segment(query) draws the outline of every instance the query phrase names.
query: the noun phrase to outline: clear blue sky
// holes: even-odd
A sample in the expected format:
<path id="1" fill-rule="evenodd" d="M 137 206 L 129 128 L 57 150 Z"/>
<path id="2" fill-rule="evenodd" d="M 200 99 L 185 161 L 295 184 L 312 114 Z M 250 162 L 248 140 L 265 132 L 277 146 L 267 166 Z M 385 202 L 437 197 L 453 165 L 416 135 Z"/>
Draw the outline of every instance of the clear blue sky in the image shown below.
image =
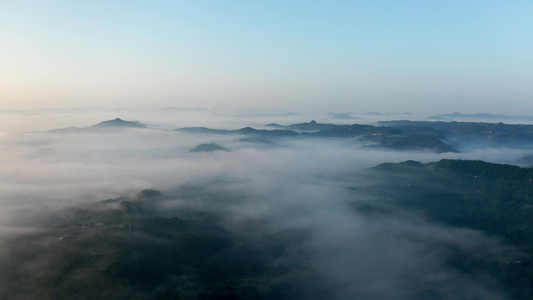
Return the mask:
<path id="1" fill-rule="evenodd" d="M 278 109 L 303 109 L 333 111 L 430 112 L 484 112 L 533 115 L 533 1 L 452 0 L 388 1 L 95 1 L 0 1 L 0 109 L 58 108 L 97 106 L 102 107 L 202 107 Z"/>

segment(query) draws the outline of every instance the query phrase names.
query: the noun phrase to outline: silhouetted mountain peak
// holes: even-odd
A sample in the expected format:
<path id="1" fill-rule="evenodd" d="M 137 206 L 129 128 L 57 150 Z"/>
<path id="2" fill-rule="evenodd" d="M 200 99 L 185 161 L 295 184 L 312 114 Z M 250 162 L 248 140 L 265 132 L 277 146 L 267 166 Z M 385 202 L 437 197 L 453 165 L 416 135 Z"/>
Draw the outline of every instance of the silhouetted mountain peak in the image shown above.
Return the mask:
<path id="1" fill-rule="evenodd" d="M 145 128 L 147 127 L 143 124 L 137 121 L 125 121 L 119 118 L 117 118 L 112 120 L 104 121 L 95 125 L 91 126 L 93 128 L 107 128 L 111 127 L 120 128 Z"/>

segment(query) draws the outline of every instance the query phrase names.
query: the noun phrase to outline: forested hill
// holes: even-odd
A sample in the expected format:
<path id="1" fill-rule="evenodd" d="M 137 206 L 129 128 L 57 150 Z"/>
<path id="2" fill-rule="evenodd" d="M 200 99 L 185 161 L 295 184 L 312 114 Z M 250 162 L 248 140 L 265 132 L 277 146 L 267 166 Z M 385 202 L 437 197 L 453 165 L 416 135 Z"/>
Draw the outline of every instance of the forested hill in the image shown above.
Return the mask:
<path id="1" fill-rule="evenodd" d="M 354 206 L 357 211 L 373 218 L 380 216 L 395 216 L 403 213 L 421 215 L 430 222 L 449 227 L 480 230 L 488 235 L 502 240 L 506 246 L 519 250 L 519 254 L 500 253 L 491 255 L 460 251 L 447 259 L 449 267 L 462 271 L 465 276 L 483 276 L 493 278 L 505 287 L 512 299 L 533 299 L 533 169 L 478 161 L 456 160 L 443 160 L 424 164 L 413 161 L 381 164 L 369 170 L 371 176 L 379 182 L 362 189 L 357 189 L 375 197 L 372 201 L 355 202 Z"/>
<path id="2" fill-rule="evenodd" d="M 411 161 L 396 164 L 388 163 L 379 165 L 371 169 L 374 173 L 385 180 L 379 184 L 380 188 L 372 188 L 372 193 L 376 193 L 389 199 L 389 203 L 398 206 L 421 211 L 430 219 L 450 225 L 467 227 L 484 231 L 488 233 L 502 235 L 510 242 L 514 244 L 533 246 L 533 173 L 533 169 L 525 168 L 509 165 L 497 164 L 480 161 L 458 160 L 441 160 L 441 161 L 424 164 Z"/>
<path id="3" fill-rule="evenodd" d="M 416 121 L 401 120 L 397 121 L 381 121 L 377 123 L 380 126 L 388 126 L 403 132 L 407 132 L 415 130 L 424 130 L 431 129 L 449 139 L 463 143 L 480 143 L 495 146 L 515 147 L 519 148 L 533 144 L 533 125 L 523 124 L 486 123 L 482 122 L 464 122 L 424 121 Z"/>

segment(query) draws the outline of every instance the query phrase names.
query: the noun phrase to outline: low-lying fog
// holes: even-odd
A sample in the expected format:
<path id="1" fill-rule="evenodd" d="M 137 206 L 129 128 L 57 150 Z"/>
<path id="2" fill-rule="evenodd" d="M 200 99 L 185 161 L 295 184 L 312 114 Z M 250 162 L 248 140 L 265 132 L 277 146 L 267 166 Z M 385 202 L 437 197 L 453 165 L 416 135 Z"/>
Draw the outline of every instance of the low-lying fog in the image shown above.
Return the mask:
<path id="1" fill-rule="evenodd" d="M 361 196 L 348 188 L 369 183 L 360 171 L 383 162 L 397 162 L 407 160 L 426 162 L 447 158 L 476 159 L 514 164 L 527 150 L 492 149 L 463 153 L 436 154 L 423 152 L 398 152 L 365 148 L 362 143 L 354 139 L 275 139 L 271 145 L 245 140 L 239 135 L 196 135 L 170 131 L 175 128 L 194 126 L 227 129 L 236 129 L 246 126 L 258 128 L 267 123 L 292 124 L 312 120 L 342 124 L 365 123 L 362 119 L 335 120 L 327 116 L 292 114 L 283 111 L 273 113 L 239 112 L 230 117 L 227 113 L 199 110 L 170 112 L 148 111 L 144 117 L 137 111 L 117 115 L 109 113 L 74 113 L 5 116 L 3 123 L 10 124 L 0 137 L 0 233 L 2 238 L 16 233 L 40 229 L 40 216 L 63 207 L 135 194 L 144 189 L 154 188 L 172 196 L 174 190 L 185 185 L 197 187 L 216 193 L 230 192 L 239 195 L 239 201 L 215 199 L 190 204 L 178 199 L 162 209 L 177 209 L 181 206 L 196 205 L 206 210 L 226 211 L 235 218 L 228 228 L 247 234 L 238 224 L 240 219 L 267 220 L 269 229 L 274 231 L 295 227 L 310 229 L 313 234 L 306 253 L 309 265 L 328 275 L 329 285 L 337 288 L 339 299 L 408 299 L 415 294 L 420 295 L 422 286 L 436 290 L 441 297 L 458 298 L 458 293 L 467 298 L 504 299 L 490 280 L 476 281 L 447 268 L 444 263 L 447 255 L 444 249 L 425 249 L 425 240 L 450 242 L 467 249 L 499 249 L 498 242 L 477 232 L 437 226 L 415 216 L 399 216 L 373 219 L 359 215 L 348 207 L 351 202 L 361 200 Z M 51 133 L 44 130 L 73 126 L 84 127 L 119 117 L 126 120 L 138 120 L 152 128 L 146 129 L 105 130 L 82 133 Z M 230 151 L 188 152 L 195 146 L 214 142 Z"/>

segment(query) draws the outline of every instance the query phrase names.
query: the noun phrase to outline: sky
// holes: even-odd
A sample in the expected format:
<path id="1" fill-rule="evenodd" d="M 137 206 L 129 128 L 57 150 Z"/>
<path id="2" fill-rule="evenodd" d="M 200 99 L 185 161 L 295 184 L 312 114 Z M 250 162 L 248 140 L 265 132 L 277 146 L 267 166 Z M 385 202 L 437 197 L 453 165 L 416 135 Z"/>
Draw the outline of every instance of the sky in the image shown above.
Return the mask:
<path id="1" fill-rule="evenodd" d="M 0 110 L 18 110 L 52 108 L 108 107 L 112 108 L 197 107 L 239 109 L 280 109 L 318 111 L 377 111 L 385 113 L 413 112 L 418 113 L 483 112 L 527 116 L 533 107 L 533 2 L 480 0 L 458 1 L 198 1 L 0 1 Z"/>

